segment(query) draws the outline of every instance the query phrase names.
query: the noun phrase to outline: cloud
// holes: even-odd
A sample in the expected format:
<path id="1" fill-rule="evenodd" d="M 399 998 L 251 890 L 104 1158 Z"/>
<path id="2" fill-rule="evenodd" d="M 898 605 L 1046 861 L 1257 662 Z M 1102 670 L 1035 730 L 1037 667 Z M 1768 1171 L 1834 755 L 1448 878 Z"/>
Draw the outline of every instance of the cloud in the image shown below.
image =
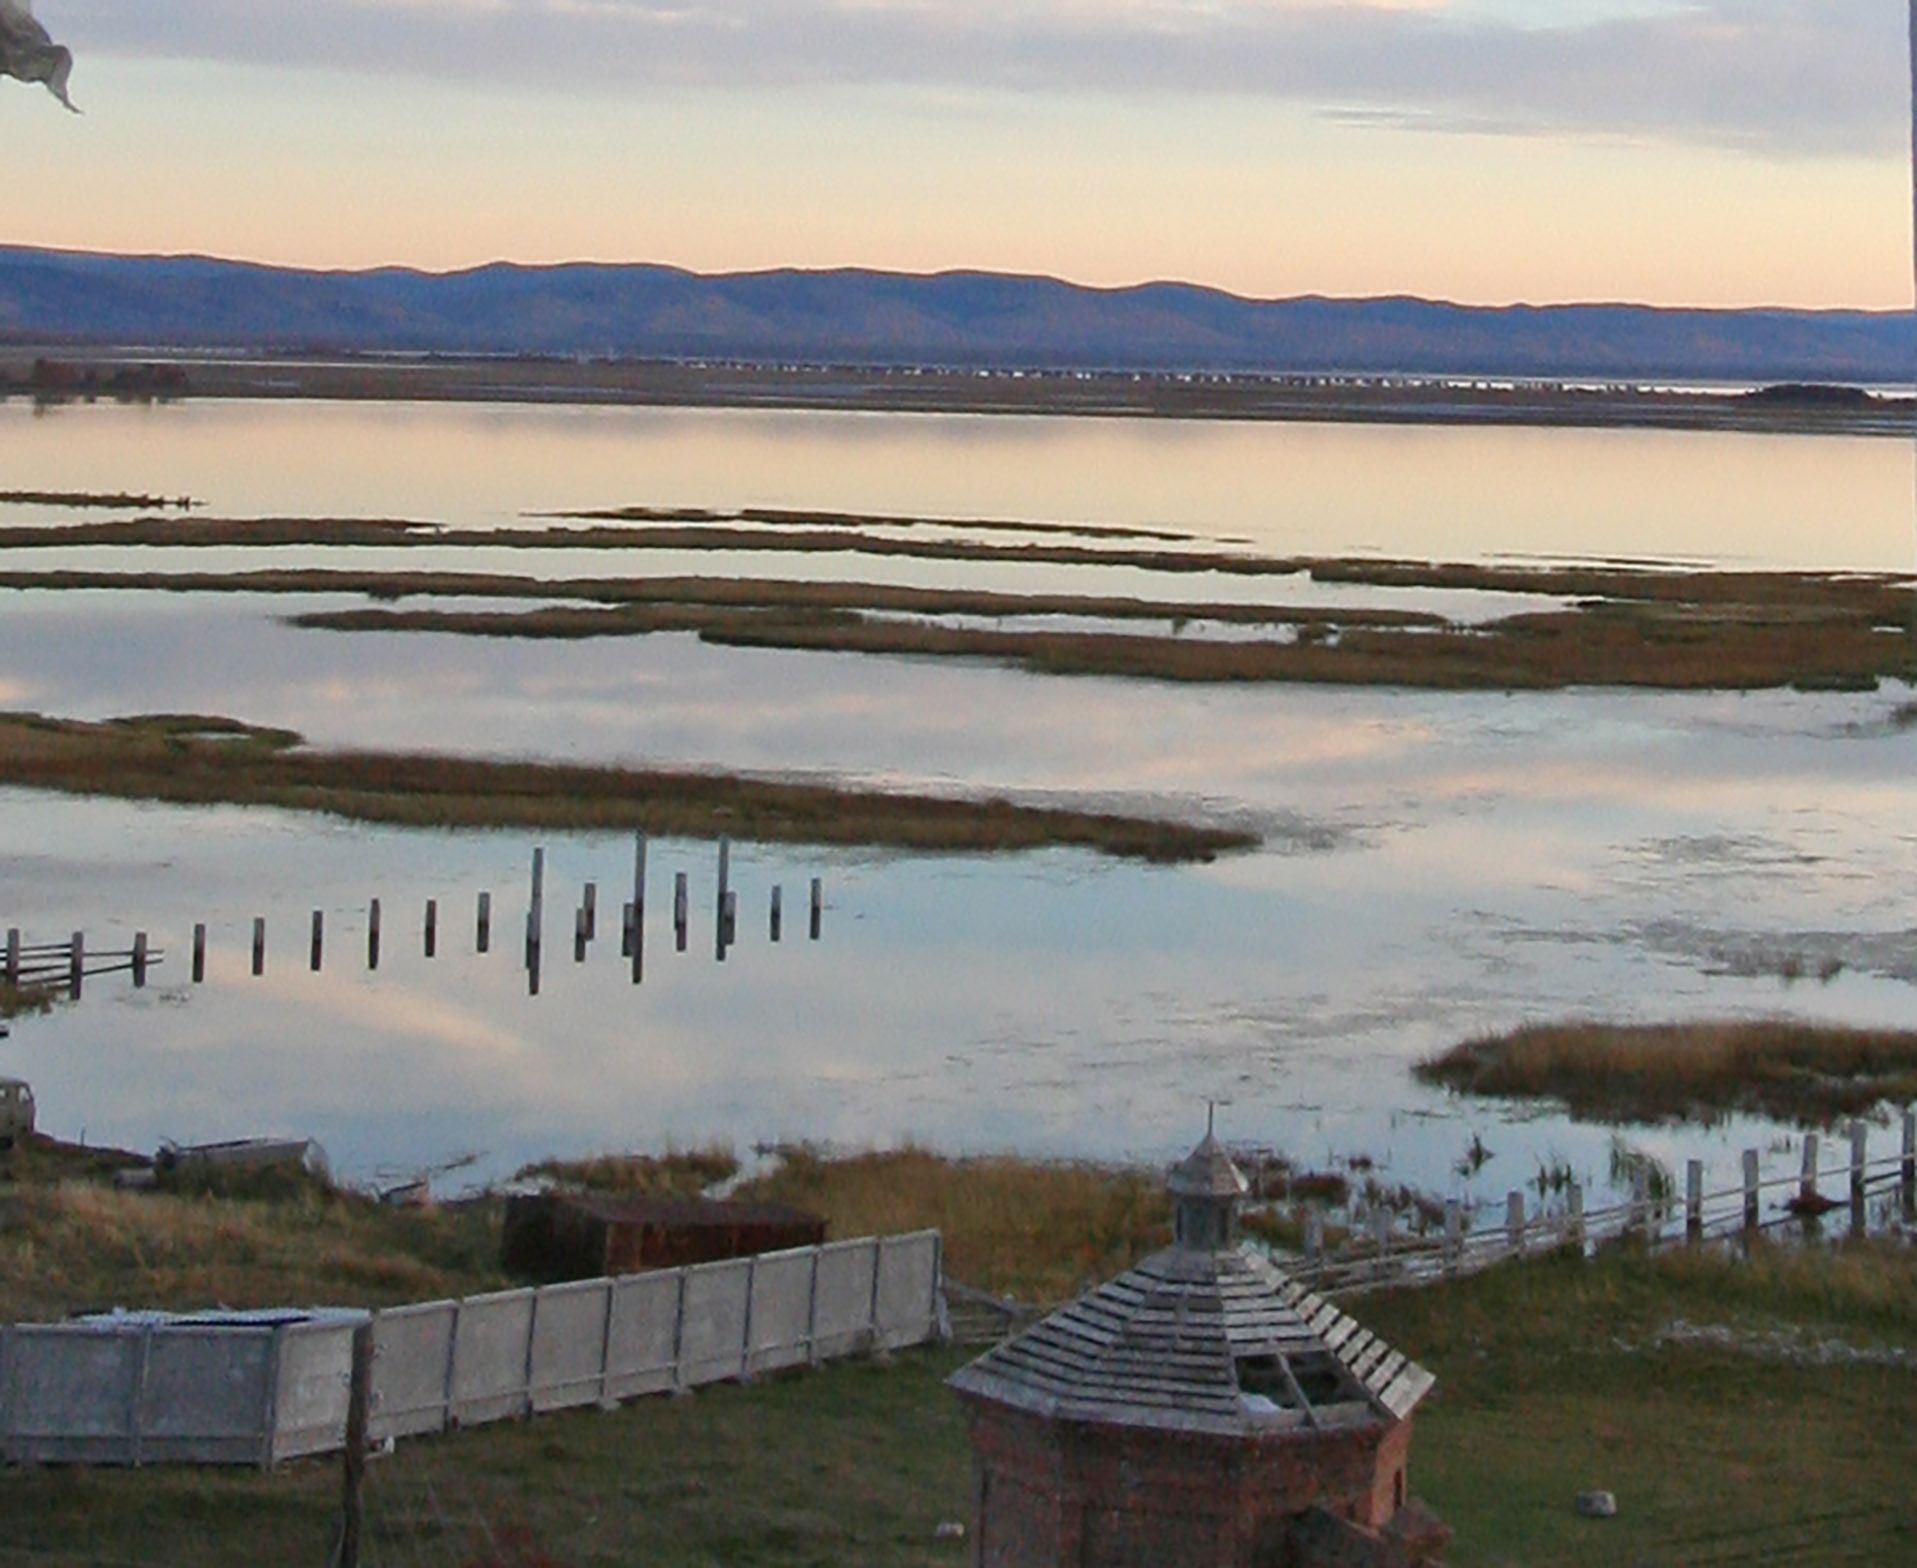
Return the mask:
<path id="1" fill-rule="evenodd" d="M 1576 0 L 1539 0 L 1520 10 L 1452 0 L 566 0 L 151 0 L 135 8 L 110 0 L 67 0 L 74 44 L 112 53 L 365 70 L 460 80 L 613 91 L 659 86 L 907 85 L 1068 92 L 1247 94 L 1300 103 L 1347 123 L 1452 131 L 1674 138 L 1786 155 L 1890 152 L 1907 135 L 1903 0 L 1636 0 L 1597 9 Z"/>

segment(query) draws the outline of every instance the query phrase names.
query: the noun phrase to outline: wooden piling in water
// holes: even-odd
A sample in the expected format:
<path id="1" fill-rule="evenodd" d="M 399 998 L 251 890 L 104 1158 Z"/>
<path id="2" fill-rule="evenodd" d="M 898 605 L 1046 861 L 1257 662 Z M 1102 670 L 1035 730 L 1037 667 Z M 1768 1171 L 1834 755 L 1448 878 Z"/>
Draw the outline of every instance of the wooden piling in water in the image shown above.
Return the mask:
<path id="1" fill-rule="evenodd" d="M 782 932 L 782 887 L 775 884 L 770 893 L 769 926 L 769 940 L 775 943 L 781 942 Z"/>
<path id="2" fill-rule="evenodd" d="M 206 968 L 207 926 L 203 923 L 196 923 L 193 928 L 192 943 L 191 974 L 192 984 L 204 983 Z"/>
<path id="3" fill-rule="evenodd" d="M 1760 1156 L 1756 1149 L 1747 1149 L 1742 1155 L 1743 1193 L 1743 1223 L 1745 1231 L 1754 1234 L 1759 1230 L 1761 1221 L 1760 1188 Z"/>
<path id="4" fill-rule="evenodd" d="M 1693 1158 L 1687 1163 L 1686 1180 L 1686 1240 L 1694 1245 L 1702 1241 L 1704 1233 L 1704 1166 L 1702 1161 Z"/>
<path id="5" fill-rule="evenodd" d="M 149 957 L 148 934 L 143 931 L 135 932 L 131 957 L 131 963 L 133 984 L 136 989 L 144 988 L 147 978 Z"/>
<path id="6" fill-rule="evenodd" d="M 429 959 L 436 958 L 438 913 L 438 904 L 436 899 L 428 899 L 425 905 L 423 939 L 424 956 Z"/>
<path id="7" fill-rule="evenodd" d="M 729 896 L 730 838 L 723 835 L 719 840 L 715 913 L 715 942 L 716 956 L 721 962 L 725 959 L 728 942 L 727 927 L 727 900 Z"/>
<path id="8" fill-rule="evenodd" d="M 69 945 L 69 992 L 71 999 L 79 1000 L 83 992 L 85 942 L 83 933 L 76 931 L 71 934 Z"/>
<path id="9" fill-rule="evenodd" d="M 311 915 L 309 964 L 310 970 L 314 973 L 320 973 L 323 965 L 324 916 L 322 910 L 314 909 Z"/>
<path id="10" fill-rule="evenodd" d="M 528 917 L 528 940 L 529 950 L 536 949 L 540 942 L 543 928 L 544 847 L 536 847 L 533 852 L 530 901 Z"/>
<path id="11" fill-rule="evenodd" d="M 367 959 L 369 971 L 375 971 L 379 968 L 381 939 L 381 901 L 377 898 L 372 898 L 369 904 L 367 936 Z"/>
<path id="12" fill-rule="evenodd" d="M 631 958 L 633 952 L 635 906 L 628 902 L 623 905 L 621 927 L 622 932 L 621 947 L 621 957 Z"/>
<path id="13" fill-rule="evenodd" d="M 586 957 L 588 943 L 590 939 L 590 913 L 583 903 L 575 912 L 574 937 L 574 963 L 583 963 Z"/>
<path id="14" fill-rule="evenodd" d="M 253 922 L 251 971 L 254 977 L 264 975 L 266 951 L 266 921 L 264 917 L 255 917 Z"/>
<path id="15" fill-rule="evenodd" d="M 8 929 L 5 963 L 5 982 L 11 987 L 17 987 L 20 981 L 22 933 L 19 927 Z"/>
<path id="16" fill-rule="evenodd" d="M 688 873 L 682 871 L 675 874 L 674 895 L 674 925 L 676 950 L 682 953 L 687 950 L 689 927 L 689 882 Z"/>
<path id="17" fill-rule="evenodd" d="M 584 929 L 586 940 L 590 942 L 596 939 L 597 883 L 588 881 L 584 886 L 580 913 L 583 917 Z"/>
<path id="18" fill-rule="evenodd" d="M 1819 1201 L 1818 1180 L 1818 1169 L 1820 1142 L 1818 1133 L 1806 1133 L 1804 1141 L 1799 1194 L 1800 1203 L 1813 1213 Z"/>
<path id="19" fill-rule="evenodd" d="M 475 922 L 475 940 L 477 954 L 487 954 L 490 949 L 492 914 L 492 894 L 488 891 L 481 891 L 477 896 Z"/>
<path id="20" fill-rule="evenodd" d="M 814 877 L 810 884 L 809 939 L 817 942 L 821 938 L 823 904 L 822 879 Z"/>

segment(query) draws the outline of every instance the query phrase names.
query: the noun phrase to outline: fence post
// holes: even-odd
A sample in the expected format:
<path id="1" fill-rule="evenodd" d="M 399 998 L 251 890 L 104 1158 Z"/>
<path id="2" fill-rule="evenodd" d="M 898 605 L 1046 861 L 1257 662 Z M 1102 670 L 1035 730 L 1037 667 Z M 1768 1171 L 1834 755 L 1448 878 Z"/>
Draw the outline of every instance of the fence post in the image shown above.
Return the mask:
<path id="1" fill-rule="evenodd" d="M 881 1235 L 873 1240 L 873 1263 L 868 1335 L 870 1353 L 880 1360 L 887 1359 L 887 1353 L 882 1343 L 880 1331 L 880 1307 L 886 1239 Z"/>
<path id="2" fill-rule="evenodd" d="M 808 1287 L 808 1303 L 806 1337 L 807 1361 L 809 1366 L 816 1368 L 822 1364 L 818 1349 L 817 1321 L 818 1317 L 818 1294 L 821 1248 L 815 1246 L 811 1251 L 811 1263 Z"/>
<path id="3" fill-rule="evenodd" d="M 490 947 L 492 912 L 492 896 L 490 891 L 482 891 L 477 894 L 475 935 L 476 943 L 476 951 L 481 954 L 488 954 Z"/>
<path id="4" fill-rule="evenodd" d="M 196 923 L 193 928 L 192 947 L 191 980 L 196 985 L 204 982 L 206 966 L 207 928 L 204 923 Z"/>
<path id="5" fill-rule="evenodd" d="M 718 960 L 723 961 L 726 955 L 727 937 L 726 910 L 729 887 L 730 853 L 730 837 L 722 836 L 719 841 L 715 925 L 715 952 Z"/>
<path id="6" fill-rule="evenodd" d="M 11 987 L 18 985 L 20 979 L 22 935 L 21 928 L 13 927 L 8 930 L 6 947 L 5 970 L 6 983 Z"/>
<path id="7" fill-rule="evenodd" d="M 423 956 L 429 959 L 436 957 L 438 914 L 438 903 L 436 899 L 428 899 L 425 906 L 423 940 Z"/>
<path id="8" fill-rule="evenodd" d="M 536 847 L 533 852 L 530 902 L 528 918 L 528 946 L 536 949 L 540 944 L 543 920 L 544 847 Z"/>
<path id="9" fill-rule="evenodd" d="M 691 1392 L 686 1377 L 684 1348 L 686 1307 L 689 1268 L 680 1266 L 678 1273 L 673 1333 L 673 1366 L 674 1394 L 682 1398 Z"/>
<path id="10" fill-rule="evenodd" d="M 317 973 L 321 971 L 323 959 L 323 934 L 324 920 L 323 911 L 315 909 L 311 916 L 309 965 L 312 972 Z"/>
<path id="11" fill-rule="evenodd" d="M 1799 1197 L 1801 1204 L 1813 1212 L 1818 1202 L 1818 1168 L 1820 1141 L 1817 1133 L 1806 1133 L 1804 1141 Z"/>
<path id="12" fill-rule="evenodd" d="M 1693 1159 L 1687 1163 L 1686 1184 L 1687 1188 L 1686 1201 L 1687 1206 L 1686 1229 L 1687 1242 L 1695 1244 L 1702 1240 L 1704 1232 L 1704 1165 L 1701 1160 Z"/>
<path id="13" fill-rule="evenodd" d="M 1380 1264 L 1388 1261 L 1391 1237 L 1391 1216 L 1389 1210 L 1381 1203 L 1373 1212 L 1373 1234 Z"/>
<path id="14" fill-rule="evenodd" d="M 753 1380 L 752 1361 L 753 1299 L 756 1276 L 757 1255 L 749 1256 L 746 1274 L 741 1347 L 740 1378 L 741 1383 L 749 1383 Z"/>
<path id="15" fill-rule="evenodd" d="M 1317 1208 L 1311 1207 L 1306 1210 L 1305 1229 L 1305 1249 L 1307 1262 L 1315 1266 L 1322 1263 L 1325 1243 L 1323 1214 Z"/>
<path id="16" fill-rule="evenodd" d="M 1445 1202 L 1443 1267 L 1447 1277 L 1454 1272 L 1460 1259 L 1462 1248 L 1462 1206 L 1457 1198 L 1449 1198 Z"/>
<path id="17" fill-rule="evenodd" d="M 339 1550 L 335 1561 L 339 1568 L 361 1568 L 362 1498 L 375 1351 L 373 1322 L 370 1318 L 354 1329 L 352 1340 L 349 1398 L 345 1437 L 342 1508 Z"/>
<path id="18" fill-rule="evenodd" d="M 157 1330 L 149 1324 L 136 1339 L 134 1372 L 131 1378 L 127 1412 L 127 1429 L 130 1465 L 137 1469 L 143 1465 L 145 1424 L 144 1400 L 148 1387 L 151 1362 L 151 1346 Z"/>
<path id="19" fill-rule="evenodd" d="M 69 950 L 69 991 L 72 999 L 77 1000 L 83 996 L 85 941 L 83 932 L 76 931 L 71 934 Z"/>
<path id="20" fill-rule="evenodd" d="M 614 1319 L 618 1295 L 618 1280 L 609 1277 L 605 1282 L 605 1310 L 601 1336 L 599 1406 L 603 1412 L 616 1408 L 617 1402 L 611 1393 L 612 1357 L 614 1338 Z"/>
<path id="21" fill-rule="evenodd" d="M 141 930 L 135 934 L 131 958 L 133 984 L 136 989 L 144 987 L 147 979 L 148 963 L 148 934 Z"/>
<path id="22" fill-rule="evenodd" d="M 1903 1117 L 1901 1184 L 1903 1206 L 1908 1216 L 1917 1210 L 1917 1108 L 1907 1108 Z"/>
<path id="23" fill-rule="evenodd" d="M 1587 1240 L 1584 1213 L 1584 1191 L 1581 1183 L 1573 1179 L 1568 1188 L 1569 1218 L 1570 1239 L 1582 1255 Z"/>
<path id="24" fill-rule="evenodd" d="M 1506 1223 L 1507 1242 L 1512 1251 L 1522 1254 L 1525 1248 L 1526 1223 L 1524 1198 L 1520 1191 L 1510 1191 L 1507 1196 Z"/>
<path id="25" fill-rule="evenodd" d="M 1851 1229 L 1860 1236 L 1866 1230 L 1866 1199 L 1867 1127 L 1862 1119 L 1853 1119 L 1849 1126 L 1850 1148 L 1849 1194 Z"/>
<path id="26" fill-rule="evenodd" d="M 372 898 L 369 904 L 367 945 L 368 969 L 376 971 L 379 965 L 381 934 L 381 901 L 377 898 Z"/>

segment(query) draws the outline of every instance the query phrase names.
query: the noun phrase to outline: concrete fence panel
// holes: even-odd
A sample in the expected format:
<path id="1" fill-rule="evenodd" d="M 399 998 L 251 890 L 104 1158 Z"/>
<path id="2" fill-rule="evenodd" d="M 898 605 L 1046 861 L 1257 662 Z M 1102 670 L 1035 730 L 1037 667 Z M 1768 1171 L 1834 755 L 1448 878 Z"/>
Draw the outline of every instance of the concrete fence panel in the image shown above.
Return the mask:
<path id="1" fill-rule="evenodd" d="M 877 1242 L 877 1271 L 875 1339 L 879 1349 L 894 1350 L 922 1343 L 937 1329 L 940 1280 L 940 1237 L 936 1231 L 883 1239 Z"/>
<path id="2" fill-rule="evenodd" d="M 265 1406 L 274 1360 L 274 1332 L 271 1327 L 237 1330 L 216 1327 L 168 1326 L 150 1332 L 137 1417 L 138 1463 L 257 1464 L 262 1459 L 264 1435 L 269 1427 Z"/>
<path id="3" fill-rule="evenodd" d="M 462 1425 L 483 1424 L 528 1413 L 530 1406 L 530 1352 L 539 1292 L 529 1289 L 464 1299 L 456 1318 L 449 1400 L 450 1419 Z"/>
<path id="4" fill-rule="evenodd" d="M 869 1348 L 871 1341 L 873 1290 L 876 1267 L 876 1244 L 872 1239 L 831 1244 L 819 1249 L 814 1322 L 816 1353 L 822 1360 L 845 1355 Z"/>
<path id="5" fill-rule="evenodd" d="M 751 1278 L 749 1355 L 745 1368 L 747 1376 L 804 1364 L 811 1358 L 811 1322 L 816 1249 L 805 1249 L 757 1257 Z"/>
<path id="6" fill-rule="evenodd" d="M 672 1390 L 677 1384 L 679 1309 L 683 1284 L 683 1271 L 624 1277 L 613 1283 L 603 1397 L 608 1402 Z"/>
<path id="7" fill-rule="evenodd" d="M 375 1357 L 369 1434 L 375 1441 L 438 1432 L 446 1425 L 458 1303 L 444 1300 L 380 1312 L 375 1315 Z"/>
<path id="8" fill-rule="evenodd" d="M 279 1330 L 277 1345 L 278 1367 L 271 1386 L 272 1440 L 267 1462 L 272 1463 L 308 1455 L 338 1451 L 343 1447 L 350 1391 L 351 1345 L 354 1327 L 352 1323 L 291 1324 Z"/>
<path id="9" fill-rule="evenodd" d="M 683 1385 L 694 1386 L 740 1376 L 745 1366 L 753 1259 L 695 1266 L 685 1269 L 679 1360 Z"/>
<path id="10" fill-rule="evenodd" d="M 540 1293 L 533 1326 L 531 1362 L 531 1401 L 534 1411 L 543 1412 L 595 1403 L 603 1399 L 609 1324 L 615 1281 L 598 1280 L 552 1287 Z"/>

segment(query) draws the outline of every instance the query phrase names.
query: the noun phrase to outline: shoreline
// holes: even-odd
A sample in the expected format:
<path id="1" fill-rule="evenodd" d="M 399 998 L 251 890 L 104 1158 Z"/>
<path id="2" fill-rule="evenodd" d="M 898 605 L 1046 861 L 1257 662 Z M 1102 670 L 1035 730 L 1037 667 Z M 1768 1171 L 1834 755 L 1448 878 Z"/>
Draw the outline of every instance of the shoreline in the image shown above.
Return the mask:
<path id="1" fill-rule="evenodd" d="M 1917 399 L 1901 396 L 1754 396 L 1740 389 L 1687 388 L 1683 377 L 1647 377 L 1632 385 L 1595 378 L 1430 373 L 1025 371 L 579 360 L 548 358 L 335 358 L 13 346 L 0 350 L 0 402 L 17 396 L 40 407 L 94 401 L 278 400 L 483 403 L 828 412 L 1484 427 L 1615 428 L 1909 438 L 1917 418 Z"/>

